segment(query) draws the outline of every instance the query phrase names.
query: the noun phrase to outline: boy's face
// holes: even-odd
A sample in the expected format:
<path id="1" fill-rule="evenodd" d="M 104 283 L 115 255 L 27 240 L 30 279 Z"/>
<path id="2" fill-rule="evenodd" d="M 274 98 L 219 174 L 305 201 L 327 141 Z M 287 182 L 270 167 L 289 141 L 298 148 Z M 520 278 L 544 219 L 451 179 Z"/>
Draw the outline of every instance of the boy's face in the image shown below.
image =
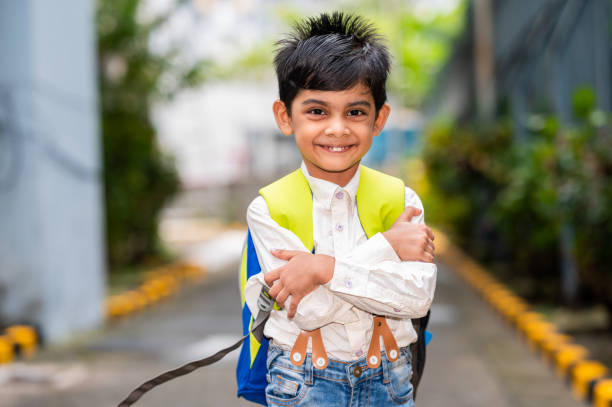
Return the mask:
<path id="1" fill-rule="evenodd" d="M 345 186 L 355 173 L 360 161 L 370 148 L 373 137 L 378 135 L 384 126 L 390 110 L 386 103 L 376 115 L 374 100 L 369 88 L 361 83 L 348 89 L 339 91 L 300 90 L 292 102 L 290 115 L 282 101 L 278 100 L 274 103 L 274 114 L 280 130 L 286 135 L 294 134 L 295 140 L 310 174 L 315 177 L 324 179 Z"/>

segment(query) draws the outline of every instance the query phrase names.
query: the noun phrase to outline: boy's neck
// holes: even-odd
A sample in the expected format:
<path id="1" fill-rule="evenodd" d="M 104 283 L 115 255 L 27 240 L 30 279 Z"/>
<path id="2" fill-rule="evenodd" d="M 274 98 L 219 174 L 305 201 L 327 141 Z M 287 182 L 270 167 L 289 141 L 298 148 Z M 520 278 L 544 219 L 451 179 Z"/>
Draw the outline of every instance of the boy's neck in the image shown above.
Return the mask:
<path id="1" fill-rule="evenodd" d="M 351 167 L 345 170 L 336 172 L 330 172 L 316 166 L 312 163 L 304 159 L 304 163 L 308 171 L 309 175 L 315 178 L 322 179 L 333 183 L 341 187 L 345 187 L 350 181 L 353 178 L 359 167 L 360 162 L 358 162 Z"/>

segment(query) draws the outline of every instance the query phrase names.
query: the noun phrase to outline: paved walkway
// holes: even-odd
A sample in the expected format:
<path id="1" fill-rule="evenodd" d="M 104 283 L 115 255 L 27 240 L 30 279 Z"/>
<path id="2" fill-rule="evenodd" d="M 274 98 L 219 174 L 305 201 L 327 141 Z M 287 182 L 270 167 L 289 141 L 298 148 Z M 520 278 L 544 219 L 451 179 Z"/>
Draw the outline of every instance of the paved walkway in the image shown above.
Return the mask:
<path id="1" fill-rule="evenodd" d="M 555 375 L 551 367 L 532 353 L 511 326 L 507 324 L 456 275 L 444 265 L 440 265 L 437 289 L 429 329 L 433 331 L 434 337 L 428 348 L 428 354 L 424 377 L 417 396 L 417 406 L 436 407 L 449 406 L 486 407 L 569 407 L 583 406 L 573 398 L 569 389 Z"/>
<path id="2" fill-rule="evenodd" d="M 0 371 L 0 404 L 4 407 L 83 407 L 113 407 L 134 387 L 156 374 L 207 354 L 238 337 L 240 308 L 235 269 L 231 267 L 228 272 L 215 274 L 203 285 L 189 288 L 170 301 L 70 346 L 45 350 L 32 362 Z M 439 269 L 439 280 L 430 328 L 435 334 L 430 346 L 425 375 L 418 394 L 416 406 L 501 407 L 512 406 L 567 407 L 580 405 L 547 365 L 530 353 L 517 334 L 446 267 L 441 265 Z M 246 406 L 251 404 L 235 398 L 234 366 L 237 352 L 212 368 L 205 368 L 155 389 L 135 405 L 144 407 L 169 406 Z M 6 381 L 2 385 L 2 373 Z"/>

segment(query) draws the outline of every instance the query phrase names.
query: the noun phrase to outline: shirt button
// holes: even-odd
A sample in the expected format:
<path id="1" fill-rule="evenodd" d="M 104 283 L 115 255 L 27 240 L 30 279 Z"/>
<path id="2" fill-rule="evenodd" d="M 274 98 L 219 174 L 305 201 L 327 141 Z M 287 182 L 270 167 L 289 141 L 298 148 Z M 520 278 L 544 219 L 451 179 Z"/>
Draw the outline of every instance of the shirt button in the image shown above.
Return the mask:
<path id="1" fill-rule="evenodd" d="M 343 229 L 343 225 L 341 224 L 337 224 L 336 227 L 337 230 L 341 232 Z"/>
<path id="2" fill-rule="evenodd" d="M 344 195 L 345 194 L 341 191 L 340 191 L 336 193 L 335 197 L 340 200 L 343 199 Z"/>
<path id="3" fill-rule="evenodd" d="M 397 308 L 393 308 L 393 311 L 396 312 L 400 312 L 401 310 Z"/>
<path id="4" fill-rule="evenodd" d="M 363 351 L 361 349 L 355 352 L 355 356 L 359 357 L 363 355 Z"/>
<path id="5" fill-rule="evenodd" d="M 347 280 L 345 281 L 345 285 L 347 288 L 351 288 L 352 286 L 352 282 L 351 280 Z"/>

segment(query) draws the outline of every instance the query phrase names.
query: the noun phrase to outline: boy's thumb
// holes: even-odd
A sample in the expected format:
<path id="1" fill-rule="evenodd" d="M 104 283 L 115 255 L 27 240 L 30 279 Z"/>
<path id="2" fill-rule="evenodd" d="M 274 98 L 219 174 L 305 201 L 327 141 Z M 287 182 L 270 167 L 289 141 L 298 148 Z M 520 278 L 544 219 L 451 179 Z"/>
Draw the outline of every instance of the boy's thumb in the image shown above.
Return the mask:
<path id="1" fill-rule="evenodd" d="M 401 213 L 397 220 L 398 221 L 410 221 L 413 217 L 418 215 L 422 212 L 421 209 L 411 206 L 409 206 L 405 208 L 405 210 Z"/>

